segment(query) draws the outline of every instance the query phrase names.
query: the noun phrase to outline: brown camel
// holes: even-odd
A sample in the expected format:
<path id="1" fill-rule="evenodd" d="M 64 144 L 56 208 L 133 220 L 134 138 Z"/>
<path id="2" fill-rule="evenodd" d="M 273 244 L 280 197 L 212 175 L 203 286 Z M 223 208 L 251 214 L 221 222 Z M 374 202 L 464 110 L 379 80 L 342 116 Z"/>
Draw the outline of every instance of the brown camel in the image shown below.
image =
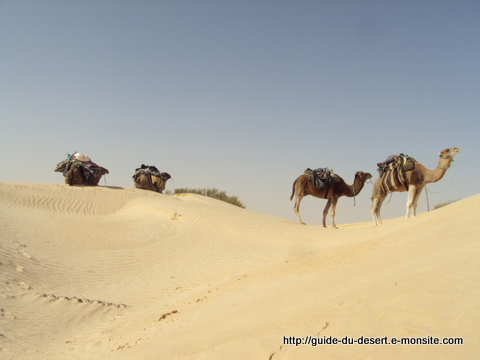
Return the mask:
<path id="1" fill-rule="evenodd" d="M 95 171 L 91 172 L 84 168 L 79 164 L 74 163 L 70 166 L 69 170 L 65 174 L 65 183 L 71 186 L 78 185 L 97 186 L 102 176 L 106 174 L 110 174 L 108 170 L 102 167 L 95 168 Z"/>
<path id="2" fill-rule="evenodd" d="M 68 155 L 67 159 L 57 164 L 54 172 L 62 172 L 65 178 L 65 183 L 71 186 L 77 185 L 97 186 L 102 176 L 110 173 L 107 169 L 100 166 L 91 161 L 89 157 L 82 153 L 75 153 L 71 155 Z"/>
<path id="3" fill-rule="evenodd" d="M 408 198 L 406 206 L 406 218 L 409 218 L 413 209 L 413 214 L 415 217 L 419 198 L 422 191 L 426 184 L 437 182 L 442 179 L 454 160 L 455 155 L 459 153 L 460 149 L 456 147 L 444 150 L 439 153 L 440 158 L 436 169 L 432 170 L 428 169 L 423 165 L 418 162 L 415 162 L 415 169 L 405 171 L 408 186 L 405 184 L 392 192 L 408 192 Z M 372 207 L 371 211 L 375 226 L 382 223 L 380 212 L 382 204 L 388 193 L 388 191 L 384 190 L 381 185 L 381 176 L 375 182 L 373 191 L 372 202 Z"/>
<path id="4" fill-rule="evenodd" d="M 365 182 L 373 176 L 369 173 L 365 173 L 361 171 L 356 171 L 353 185 L 349 185 L 339 176 L 335 174 L 332 186 L 327 190 L 324 189 L 320 190 L 315 187 L 314 183 L 310 180 L 308 175 L 305 174 L 298 177 L 293 184 L 292 194 L 289 200 L 292 200 L 294 195 L 296 195 L 294 210 L 301 224 L 305 224 L 301 218 L 299 210 L 301 200 L 307 195 L 311 195 L 318 198 L 327 199 L 327 203 L 323 212 L 323 227 L 326 227 L 326 217 L 331 206 L 332 226 L 336 228 L 335 219 L 336 206 L 339 198 L 343 196 L 353 197 L 359 194 L 364 186 Z"/>
<path id="5" fill-rule="evenodd" d="M 140 189 L 149 190 L 157 192 L 162 193 L 165 188 L 166 183 L 171 177 L 168 173 L 164 172 L 160 173 L 154 166 L 150 167 L 142 165 L 143 168 L 136 169 L 135 175 L 134 173 L 133 178 L 136 188 Z"/>

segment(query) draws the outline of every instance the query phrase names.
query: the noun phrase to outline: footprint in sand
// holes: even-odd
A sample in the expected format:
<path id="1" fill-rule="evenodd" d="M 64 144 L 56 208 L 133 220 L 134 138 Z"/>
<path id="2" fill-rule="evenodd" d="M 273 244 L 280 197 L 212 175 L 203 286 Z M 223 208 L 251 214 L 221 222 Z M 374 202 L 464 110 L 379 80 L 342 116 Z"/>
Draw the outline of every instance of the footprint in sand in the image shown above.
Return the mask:
<path id="1" fill-rule="evenodd" d="M 163 320 L 168 317 L 178 313 L 177 309 L 167 313 L 165 313 L 156 320 L 153 321 L 155 322 L 159 322 Z"/>
<path id="2" fill-rule="evenodd" d="M 28 259 L 32 258 L 32 256 L 26 252 L 24 251 L 20 253 L 22 254 L 21 255 Z"/>
<path id="3" fill-rule="evenodd" d="M 108 307 L 126 308 L 131 306 L 124 304 L 117 304 L 112 302 L 108 302 L 100 300 L 93 300 L 85 298 L 80 298 L 73 296 L 58 296 L 54 294 L 41 294 L 37 293 L 38 296 L 45 297 L 53 300 L 57 300 L 76 301 L 79 303 L 84 303 L 97 304 Z"/>
<path id="4" fill-rule="evenodd" d="M 16 318 L 11 312 L 5 311 L 3 310 L 5 309 L 0 309 L 1 316 L 7 320 L 12 321 L 16 319 Z"/>
<path id="5" fill-rule="evenodd" d="M 18 264 L 15 264 L 15 268 L 17 272 L 23 272 L 24 268 L 24 267 Z"/>
<path id="6" fill-rule="evenodd" d="M 22 281 L 17 281 L 18 286 L 22 289 L 27 290 L 31 289 L 30 288 L 30 286 L 26 283 Z"/>

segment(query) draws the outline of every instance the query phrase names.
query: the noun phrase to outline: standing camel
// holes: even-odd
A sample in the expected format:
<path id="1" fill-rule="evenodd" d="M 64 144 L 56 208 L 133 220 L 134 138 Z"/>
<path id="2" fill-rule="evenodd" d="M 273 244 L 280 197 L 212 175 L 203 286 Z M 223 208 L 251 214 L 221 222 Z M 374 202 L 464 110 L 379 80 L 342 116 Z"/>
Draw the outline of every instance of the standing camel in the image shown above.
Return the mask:
<path id="1" fill-rule="evenodd" d="M 428 169 L 419 162 L 415 162 L 415 169 L 405 171 L 406 180 L 408 185 L 404 185 L 392 191 L 395 192 L 408 192 L 408 198 L 406 206 L 406 218 L 409 218 L 413 209 L 413 214 L 415 217 L 419 198 L 422 191 L 426 184 L 437 182 L 442 179 L 454 160 L 455 155 L 459 153 L 460 149 L 456 147 L 444 150 L 439 153 L 440 158 L 436 169 L 432 170 Z M 374 186 L 372 200 L 372 207 L 371 211 L 375 226 L 382 223 L 380 212 L 382 204 L 389 192 L 384 189 L 381 184 L 382 178 L 380 177 L 375 181 Z"/>
<path id="2" fill-rule="evenodd" d="M 335 219 L 336 206 L 339 198 L 343 196 L 354 197 L 360 193 L 366 181 L 373 176 L 369 173 L 365 173 L 361 171 L 356 171 L 353 185 L 349 185 L 338 175 L 333 175 L 334 179 L 332 186 L 328 190 L 316 188 L 314 182 L 310 180 L 308 175 L 305 174 L 298 177 L 293 184 L 292 194 L 290 198 L 291 201 L 296 194 L 294 210 L 301 224 L 305 224 L 301 218 L 299 210 L 301 200 L 307 195 L 311 195 L 318 198 L 327 199 L 327 203 L 323 212 L 323 227 L 326 227 L 326 217 L 331 206 L 332 226 L 336 228 Z"/>

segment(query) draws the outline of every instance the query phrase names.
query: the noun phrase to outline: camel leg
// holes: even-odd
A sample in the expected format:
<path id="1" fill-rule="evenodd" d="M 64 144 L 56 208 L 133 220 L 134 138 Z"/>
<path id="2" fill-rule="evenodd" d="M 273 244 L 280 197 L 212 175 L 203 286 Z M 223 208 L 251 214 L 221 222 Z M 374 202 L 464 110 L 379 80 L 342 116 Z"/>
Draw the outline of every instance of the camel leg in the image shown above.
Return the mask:
<path id="1" fill-rule="evenodd" d="M 381 217 L 381 211 L 380 213 L 381 207 L 383 204 L 384 199 L 385 201 L 386 196 L 384 197 L 380 200 L 379 205 L 376 216 L 377 216 L 377 218 L 380 224 L 383 225 L 383 221 Z"/>
<path id="2" fill-rule="evenodd" d="M 372 197 L 372 202 L 373 200 L 371 211 L 375 227 L 376 226 L 380 225 L 378 224 L 383 224 L 380 211 L 384 200 L 385 200 L 387 194 L 377 194 Z"/>
<path id="3" fill-rule="evenodd" d="M 406 215 L 405 217 L 406 219 L 410 217 L 410 215 L 414 202 L 415 196 L 417 189 L 418 188 L 414 185 L 410 185 L 408 192 L 408 197 L 406 207 Z"/>
<path id="4" fill-rule="evenodd" d="M 421 187 L 417 187 L 417 189 L 415 193 L 412 206 L 413 210 L 413 215 L 416 216 L 416 211 L 418 206 L 418 202 L 422 191 L 423 190 L 423 186 Z"/>
<path id="5" fill-rule="evenodd" d="M 334 228 L 339 228 L 336 225 L 335 221 L 336 209 L 338 198 L 337 199 L 336 197 L 332 199 L 332 207 L 331 211 L 332 225 Z"/>
<path id="6" fill-rule="evenodd" d="M 374 224 L 374 226 L 378 226 L 377 221 L 376 213 L 376 209 L 378 205 L 377 204 L 378 201 L 375 196 L 372 196 L 372 202 L 371 213 Z"/>
<path id="7" fill-rule="evenodd" d="M 65 183 L 71 186 L 73 185 L 73 168 L 70 168 L 65 175 Z"/>
<path id="8" fill-rule="evenodd" d="M 295 201 L 294 210 L 299 220 L 300 224 L 306 225 L 301 218 L 299 210 L 301 201 L 303 199 L 303 195 L 298 192 L 297 193 L 295 199 Z"/>
<path id="9" fill-rule="evenodd" d="M 332 199 L 330 198 L 329 198 L 325 207 L 323 211 L 323 227 L 327 227 L 326 224 L 326 217 L 330 208 L 330 207 L 332 203 Z"/>

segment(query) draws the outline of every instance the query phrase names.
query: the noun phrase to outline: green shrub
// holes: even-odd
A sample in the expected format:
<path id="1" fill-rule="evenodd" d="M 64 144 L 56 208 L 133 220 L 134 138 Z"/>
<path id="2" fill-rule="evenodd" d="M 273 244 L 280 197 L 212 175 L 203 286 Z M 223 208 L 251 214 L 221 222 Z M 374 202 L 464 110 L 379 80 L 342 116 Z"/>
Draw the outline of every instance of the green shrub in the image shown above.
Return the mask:
<path id="1" fill-rule="evenodd" d="M 190 193 L 206 196 L 220 200 L 245 209 L 245 206 L 242 201 L 241 201 L 235 196 L 228 196 L 225 191 L 221 191 L 215 188 L 204 189 L 196 188 L 198 189 L 186 188 L 178 188 L 174 190 L 174 194 Z M 169 195 L 172 193 L 169 191 L 165 193 Z"/>
<path id="2" fill-rule="evenodd" d="M 451 200 L 446 202 L 440 203 L 434 206 L 434 209 L 437 209 L 445 206 L 455 202 L 459 200 Z"/>

